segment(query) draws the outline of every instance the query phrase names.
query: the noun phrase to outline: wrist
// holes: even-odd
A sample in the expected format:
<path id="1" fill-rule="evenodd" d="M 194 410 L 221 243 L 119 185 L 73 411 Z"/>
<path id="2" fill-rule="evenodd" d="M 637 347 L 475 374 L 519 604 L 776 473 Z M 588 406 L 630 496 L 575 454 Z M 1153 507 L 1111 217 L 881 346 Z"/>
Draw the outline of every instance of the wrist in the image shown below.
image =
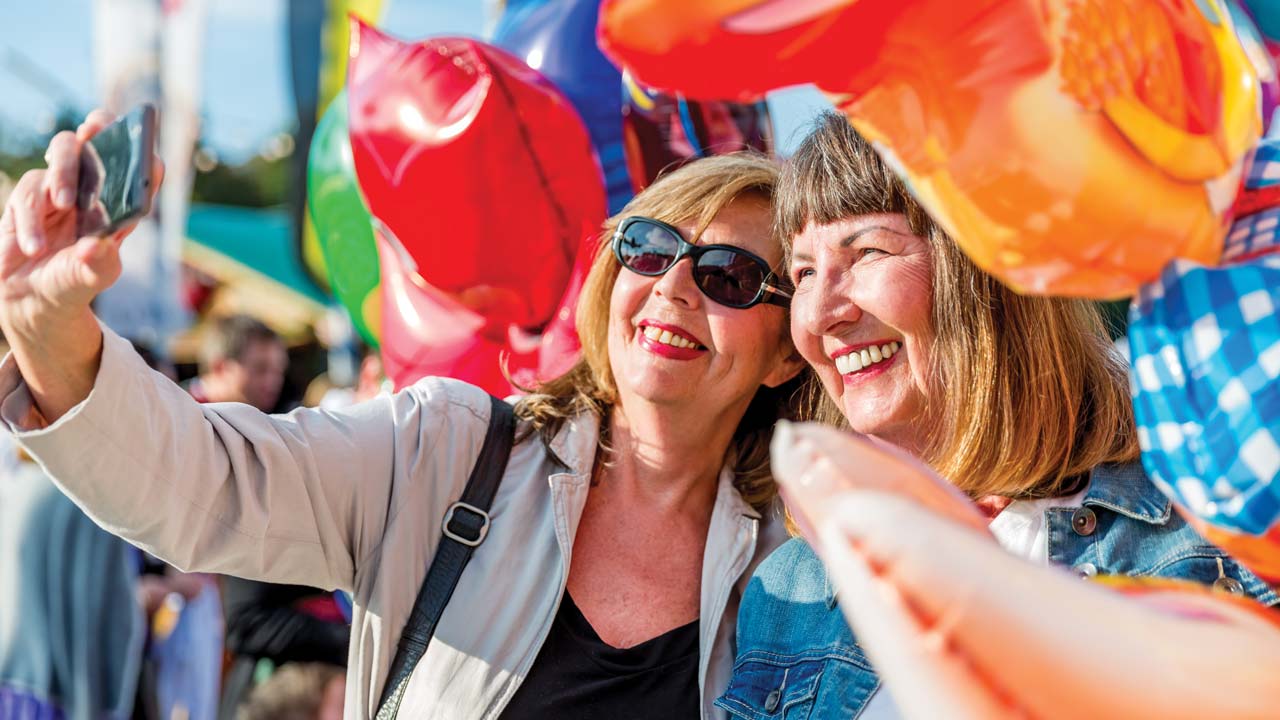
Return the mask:
<path id="1" fill-rule="evenodd" d="M 10 345 L 15 348 L 20 346 L 29 354 L 44 356 L 54 354 L 60 357 L 81 358 L 96 356 L 99 350 L 101 330 L 96 317 L 87 305 L 76 309 L 50 310 L 29 317 L 7 318 L 3 330 Z"/>
<path id="2" fill-rule="evenodd" d="M 19 370 L 41 415 L 51 423 L 88 397 L 94 386 L 99 366 L 104 339 L 96 318 L 86 306 L 82 312 L 62 314 L 47 313 L 33 323 L 6 323 L 6 335 Z"/>

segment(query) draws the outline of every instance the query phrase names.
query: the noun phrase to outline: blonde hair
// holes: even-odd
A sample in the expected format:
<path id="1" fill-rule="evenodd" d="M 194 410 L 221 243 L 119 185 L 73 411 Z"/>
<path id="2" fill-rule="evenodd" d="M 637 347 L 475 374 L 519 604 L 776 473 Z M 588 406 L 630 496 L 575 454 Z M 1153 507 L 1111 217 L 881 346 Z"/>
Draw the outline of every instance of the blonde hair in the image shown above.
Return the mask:
<path id="1" fill-rule="evenodd" d="M 593 412 L 605 420 L 619 398 L 608 355 L 609 308 L 614 284 L 621 268 L 611 249 L 610 241 L 621 220 L 636 214 L 674 224 L 693 222 L 696 230 L 690 241 L 694 243 L 721 210 L 738 198 L 753 197 L 770 204 L 779 174 L 776 163 L 755 153 L 737 153 L 700 159 L 663 176 L 631 200 L 618 214 L 605 221 L 596 254 L 577 306 L 576 326 L 582 347 L 582 359 L 564 375 L 542 383 L 516 405 L 516 416 L 527 423 L 526 435 L 536 432 L 548 443 L 568 419 L 585 412 Z M 735 486 L 746 502 L 763 511 L 777 495 L 767 455 L 774 424 L 779 417 L 795 418 L 794 399 L 803 382 L 797 379 L 772 389 L 760 387 L 737 428 L 726 459 L 735 470 Z M 602 445 L 607 449 L 607 420 L 602 423 Z M 779 341 L 790 343 L 785 328 Z"/>
<path id="2" fill-rule="evenodd" d="M 1084 300 L 1022 296 L 1015 293 L 973 264 L 910 194 L 904 184 L 841 114 L 826 113 L 783 170 L 775 203 L 775 228 L 790 258 L 790 241 L 810 223 L 825 224 L 859 214 L 898 213 L 905 215 L 914 233 L 925 239 L 931 249 L 933 350 L 927 390 L 927 416 L 933 425 L 925 441 L 925 461 L 970 496 L 1051 497 L 1063 494 L 1096 464 L 1136 460 L 1139 453 L 1124 361 L 1110 342 L 1098 306 Z M 810 380 L 813 419 L 840 425 L 847 423 L 819 383 Z"/>

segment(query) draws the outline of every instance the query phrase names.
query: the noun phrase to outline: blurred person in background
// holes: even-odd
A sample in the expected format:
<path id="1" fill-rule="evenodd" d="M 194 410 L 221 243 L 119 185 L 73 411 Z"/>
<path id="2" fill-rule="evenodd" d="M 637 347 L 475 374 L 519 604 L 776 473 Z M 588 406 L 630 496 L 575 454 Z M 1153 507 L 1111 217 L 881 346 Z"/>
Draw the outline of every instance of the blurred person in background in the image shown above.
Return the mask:
<path id="1" fill-rule="evenodd" d="M 0 441 L 0 718 L 134 718 L 145 720 L 162 717 L 156 697 L 156 667 L 145 658 L 149 621 L 173 593 L 190 600 L 204 587 L 200 577 L 161 568 L 154 574 L 139 575 L 144 561 L 141 552 L 100 528 L 56 488 L 43 470 L 6 437 Z M 149 348 L 135 343 L 135 350 L 151 367 L 163 370 L 165 365 Z M 9 350 L 0 337 L 0 356 Z"/>
<path id="2" fill-rule="evenodd" d="M 295 663 L 283 668 L 268 680 L 255 688 L 245 704 L 235 713 L 235 720 L 342 720 L 345 677 L 342 670 L 322 663 Z"/>
<path id="3" fill-rule="evenodd" d="M 138 599 L 139 551 L 98 527 L 69 499 L 64 496 L 36 463 L 23 459 L 0 477 L 0 718 L 66 718 L 74 720 L 122 720 L 132 715 L 146 632 L 146 621 Z M 13 448 L 7 444 L 3 451 L 16 458 Z"/>
<path id="4" fill-rule="evenodd" d="M 225 576 L 222 583 L 226 630 L 226 649 L 233 661 L 225 678 L 219 717 L 231 720 L 257 680 L 269 676 L 275 667 L 294 662 L 318 662 L 341 668 L 346 662 L 349 629 L 331 595 L 313 588 L 289 585 L 277 585 Z M 201 374 L 186 387 L 196 400 L 207 403 L 244 403 L 266 412 L 277 406 L 288 363 L 288 356 L 282 338 L 258 319 L 244 315 L 234 315 L 213 320 L 201 349 Z"/>
<path id="5" fill-rule="evenodd" d="M 236 402 L 245 403 L 265 412 L 273 410 L 278 402 L 288 363 L 288 356 L 282 339 L 261 321 L 246 315 L 233 315 L 213 321 L 201 349 L 200 374 L 186 385 L 187 390 L 200 402 Z"/>

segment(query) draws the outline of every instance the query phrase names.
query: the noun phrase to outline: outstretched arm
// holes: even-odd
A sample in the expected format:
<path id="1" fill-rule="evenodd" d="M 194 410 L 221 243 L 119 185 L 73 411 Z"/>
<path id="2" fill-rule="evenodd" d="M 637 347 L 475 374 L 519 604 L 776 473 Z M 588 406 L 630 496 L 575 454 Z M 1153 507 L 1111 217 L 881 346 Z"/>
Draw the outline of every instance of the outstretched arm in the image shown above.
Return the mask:
<path id="1" fill-rule="evenodd" d="M 945 494 L 929 486 L 944 482 L 918 463 L 891 454 L 864 439 L 815 426 L 799 426 L 774 443 L 774 465 L 793 512 L 805 517 L 805 533 L 825 562 L 846 616 L 906 717 L 1112 717 L 1193 718 L 1211 716 L 1251 718 L 1274 716 L 1280 698 L 1273 668 L 1280 667 L 1280 619 L 1257 603 L 1167 581 L 1132 584 L 1117 591 L 1051 568 L 1034 565 L 1008 554 L 988 535 L 974 531 L 962 498 L 947 508 Z"/>

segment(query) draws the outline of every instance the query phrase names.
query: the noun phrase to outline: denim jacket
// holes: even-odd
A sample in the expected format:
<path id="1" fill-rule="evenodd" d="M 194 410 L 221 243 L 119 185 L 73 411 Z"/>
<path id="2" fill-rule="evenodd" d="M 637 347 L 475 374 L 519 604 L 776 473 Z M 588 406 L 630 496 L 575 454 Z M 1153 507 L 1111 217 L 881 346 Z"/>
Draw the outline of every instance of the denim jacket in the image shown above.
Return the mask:
<path id="1" fill-rule="evenodd" d="M 806 718 L 852 718 L 863 711 L 880 682 L 846 622 L 820 560 L 803 540 L 796 537 L 771 554 L 756 570 L 741 603 L 738 624 L 738 648 L 733 674 L 726 692 L 716 702 L 734 717 L 767 720 Z M 1280 603 L 1280 597 L 1262 580 L 1200 536 L 1173 511 L 1169 500 L 1148 480 L 1138 463 L 1095 467 L 1081 507 L 1047 509 L 1049 561 L 1056 565 L 1074 567 L 1081 575 L 1110 574 L 1175 578 L 1210 584 L 1227 591 L 1246 594 L 1269 606 Z"/>

